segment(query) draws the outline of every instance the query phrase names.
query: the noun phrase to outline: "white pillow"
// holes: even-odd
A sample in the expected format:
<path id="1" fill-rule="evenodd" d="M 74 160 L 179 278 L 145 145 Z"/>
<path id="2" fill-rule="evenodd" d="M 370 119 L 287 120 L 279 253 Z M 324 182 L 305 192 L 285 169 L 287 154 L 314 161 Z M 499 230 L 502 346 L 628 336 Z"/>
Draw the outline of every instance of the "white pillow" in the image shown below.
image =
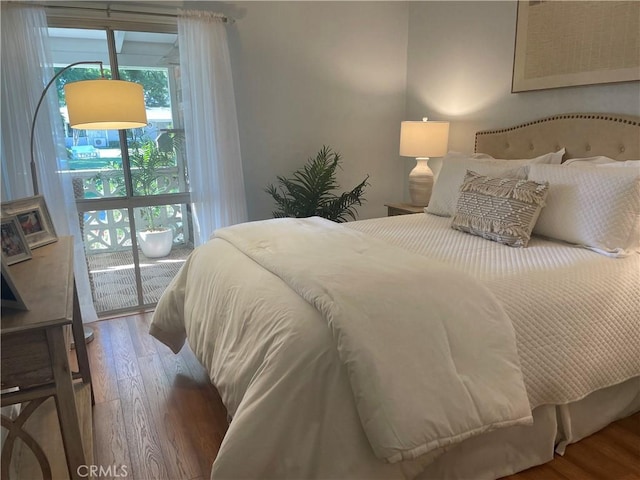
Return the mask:
<path id="1" fill-rule="evenodd" d="M 545 207 L 542 211 L 534 228 L 533 233 L 579 245 L 610 256 L 619 257 L 626 256 L 640 249 L 640 169 L 632 167 L 620 168 L 603 168 L 596 166 L 582 166 L 578 168 L 567 168 L 555 165 L 530 165 L 528 180 L 550 183 Z"/>
<path id="2" fill-rule="evenodd" d="M 505 161 L 514 162 L 518 162 L 521 164 L 537 163 L 554 164 L 561 165 L 563 157 L 566 152 L 565 147 L 556 152 L 552 152 L 530 159 L 520 159 L 516 160 L 510 159 L 497 159 L 488 154 L 482 153 L 474 153 L 469 157 L 479 160 L 494 161 L 501 162 Z"/>
<path id="3" fill-rule="evenodd" d="M 603 167 L 613 168 L 618 167 L 625 167 L 629 168 L 640 169 L 640 160 L 629 160 L 625 161 L 616 161 L 609 163 L 598 165 L 596 166 Z"/>
<path id="4" fill-rule="evenodd" d="M 595 166 L 618 167 L 631 167 L 640 168 L 640 160 L 617 161 L 608 157 L 602 156 L 595 156 L 597 157 L 579 158 L 569 159 L 562 165 L 569 166 Z"/>
<path id="5" fill-rule="evenodd" d="M 558 152 L 554 152 L 530 159 L 522 159 L 512 160 L 496 159 L 485 154 L 473 154 L 479 158 L 456 152 L 449 152 L 442 160 L 442 167 L 433 187 L 432 195 L 425 212 L 441 216 L 449 217 L 454 215 L 459 194 L 460 187 L 463 183 L 467 170 L 471 170 L 484 176 L 527 179 L 527 166 L 537 163 L 560 163 L 565 152 L 564 148 Z"/>

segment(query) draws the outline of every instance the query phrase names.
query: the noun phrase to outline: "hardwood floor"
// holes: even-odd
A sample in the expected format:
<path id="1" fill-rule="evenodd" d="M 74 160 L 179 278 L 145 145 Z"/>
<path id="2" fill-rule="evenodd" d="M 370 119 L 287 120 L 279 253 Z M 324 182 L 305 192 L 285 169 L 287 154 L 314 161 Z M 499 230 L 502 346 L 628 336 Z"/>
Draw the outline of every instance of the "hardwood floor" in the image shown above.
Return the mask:
<path id="1" fill-rule="evenodd" d="M 226 411 L 216 390 L 210 385 L 206 372 L 187 346 L 177 356 L 147 333 L 151 313 L 101 321 L 93 324 L 96 339 L 88 345 L 95 393 L 94 426 L 95 464 L 127 466 L 128 479 L 209 479 L 211 466 L 227 429 Z M 640 413 L 615 423 L 595 435 L 568 447 L 564 457 L 557 456 L 552 462 L 505 478 L 511 480 L 627 480 L 640 479 Z"/>
<path id="2" fill-rule="evenodd" d="M 210 384 L 207 374 L 188 347 L 176 355 L 147 333 L 151 314 L 145 314 L 94 322 L 95 340 L 88 345 L 95 394 L 94 423 L 95 463 L 99 465 L 125 465 L 129 479 L 200 479 L 209 478 L 211 466 L 227 428 L 226 412 L 216 391 Z"/>

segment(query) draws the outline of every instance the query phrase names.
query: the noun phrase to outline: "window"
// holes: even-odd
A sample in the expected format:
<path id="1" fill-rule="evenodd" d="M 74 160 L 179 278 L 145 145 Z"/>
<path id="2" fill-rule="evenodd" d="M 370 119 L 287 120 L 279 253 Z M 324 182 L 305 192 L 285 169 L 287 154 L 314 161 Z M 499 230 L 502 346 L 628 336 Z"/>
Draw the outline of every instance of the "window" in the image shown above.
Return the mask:
<path id="1" fill-rule="evenodd" d="M 64 83 L 87 79 L 100 78 L 100 65 L 81 65 L 68 70 L 61 75 L 57 84 L 61 118 L 65 125 L 66 173 L 72 179 L 90 274 L 94 304 L 101 315 L 153 306 L 193 247 L 186 161 L 178 96 L 179 75 L 177 35 L 173 33 L 101 28 L 80 28 L 52 25 L 49 31 L 54 64 L 58 71 L 71 63 L 82 61 L 102 61 L 105 77 L 133 81 L 143 85 L 148 122 L 148 127 L 132 130 L 76 130 L 69 128 L 63 92 Z M 162 237 L 164 248 L 158 249 L 156 237 Z"/>

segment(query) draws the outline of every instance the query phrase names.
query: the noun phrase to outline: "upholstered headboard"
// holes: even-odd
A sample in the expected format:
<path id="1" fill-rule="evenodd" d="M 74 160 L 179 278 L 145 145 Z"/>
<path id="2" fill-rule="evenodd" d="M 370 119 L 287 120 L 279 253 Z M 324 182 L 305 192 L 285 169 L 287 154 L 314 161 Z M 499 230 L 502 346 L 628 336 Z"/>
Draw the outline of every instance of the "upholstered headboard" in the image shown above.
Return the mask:
<path id="1" fill-rule="evenodd" d="M 625 160 L 640 159 L 640 117 L 610 114 L 572 113 L 558 115 L 503 129 L 477 132 L 475 139 L 475 152 L 491 154 L 494 158 L 530 158 L 561 149 L 566 148 L 565 159 L 603 155 L 619 161 Z"/>

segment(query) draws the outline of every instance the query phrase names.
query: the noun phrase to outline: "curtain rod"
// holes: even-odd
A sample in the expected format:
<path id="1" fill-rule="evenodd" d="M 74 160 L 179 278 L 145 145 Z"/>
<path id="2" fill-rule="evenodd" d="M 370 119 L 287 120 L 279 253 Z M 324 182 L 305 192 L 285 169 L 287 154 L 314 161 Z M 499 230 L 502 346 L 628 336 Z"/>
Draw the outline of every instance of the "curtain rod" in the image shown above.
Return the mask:
<path id="1" fill-rule="evenodd" d="M 85 6 L 61 5 L 54 5 L 43 3 L 32 3 L 10 2 L 8 3 L 19 4 L 25 6 L 44 7 L 47 9 L 71 9 L 88 11 L 103 12 L 109 17 L 111 13 L 122 14 L 129 14 L 142 15 L 155 16 L 169 18 L 176 18 L 180 15 L 176 13 L 149 12 L 111 8 L 108 4 L 106 8 L 101 8 Z M 219 17 L 222 22 L 231 24 L 235 23 L 235 19 L 229 17 L 225 15 L 220 15 Z"/>

